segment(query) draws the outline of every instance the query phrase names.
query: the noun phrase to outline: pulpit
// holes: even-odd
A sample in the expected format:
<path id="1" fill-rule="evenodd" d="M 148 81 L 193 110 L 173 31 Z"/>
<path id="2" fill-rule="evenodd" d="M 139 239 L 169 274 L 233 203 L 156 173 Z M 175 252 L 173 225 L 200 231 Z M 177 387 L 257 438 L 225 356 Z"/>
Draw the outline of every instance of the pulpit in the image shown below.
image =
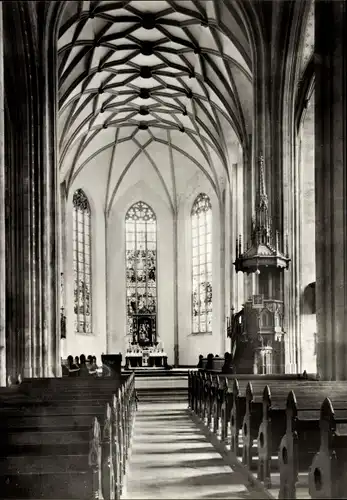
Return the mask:
<path id="1" fill-rule="evenodd" d="M 284 338 L 283 319 L 284 315 L 283 286 L 283 273 L 289 266 L 288 244 L 284 250 L 284 244 L 280 240 L 280 234 L 277 230 L 274 237 L 272 226 L 272 221 L 268 211 L 268 198 L 265 190 L 264 167 L 264 159 L 261 154 L 259 161 L 259 179 L 256 210 L 252 223 L 251 239 L 246 248 L 242 249 L 242 239 L 241 234 L 236 241 L 236 259 L 234 263 L 237 272 L 254 273 L 253 292 L 250 298 L 246 301 L 242 314 L 242 335 L 239 335 L 239 346 L 242 337 L 246 349 L 243 355 L 247 354 L 247 359 L 253 366 L 253 373 L 264 374 L 284 372 Z"/>

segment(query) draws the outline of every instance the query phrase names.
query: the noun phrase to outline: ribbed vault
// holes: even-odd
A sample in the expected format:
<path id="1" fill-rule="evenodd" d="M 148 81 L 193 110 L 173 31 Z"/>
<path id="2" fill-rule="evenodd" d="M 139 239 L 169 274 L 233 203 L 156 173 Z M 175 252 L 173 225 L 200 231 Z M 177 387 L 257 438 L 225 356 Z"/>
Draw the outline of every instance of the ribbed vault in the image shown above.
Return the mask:
<path id="1" fill-rule="evenodd" d="M 246 33 L 236 9 L 237 3 L 218 0 L 162 1 L 119 0 L 115 1 L 67 1 L 59 31 L 58 51 L 59 105 L 59 143 L 61 176 L 65 181 L 68 189 L 82 169 L 94 161 L 98 164 L 98 174 L 105 176 L 105 207 L 108 211 L 123 179 L 140 154 L 145 157 L 161 181 L 173 208 L 177 202 L 177 170 L 182 161 L 195 165 L 210 181 L 219 195 L 219 179 L 226 175 L 228 167 L 228 143 L 234 139 L 244 145 L 251 131 L 252 93 L 251 55 Z M 163 158 L 163 153 L 167 159 L 167 167 L 155 158 Z"/>

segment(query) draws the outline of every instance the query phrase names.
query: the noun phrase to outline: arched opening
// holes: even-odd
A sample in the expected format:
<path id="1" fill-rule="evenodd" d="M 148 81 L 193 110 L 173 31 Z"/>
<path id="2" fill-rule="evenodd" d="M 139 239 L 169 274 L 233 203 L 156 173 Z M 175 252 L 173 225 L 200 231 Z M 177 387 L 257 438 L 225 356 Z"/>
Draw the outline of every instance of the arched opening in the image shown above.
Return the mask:
<path id="1" fill-rule="evenodd" d="M 146 203 L 139 201 L 130 207 L 125 217 L 126 268 L 126 296 L 127 318 L 127 335 L 129 344 L 145 347 L 151 346 L 156 343 L 157 337 L 157 224 L 156 217 L 153 211 Z"/>
<path id="2" fill-rule="evenodd" d="M 195 200 L 191 211 L 192 249 L 192 333 L 205 333 L 212 332 L 212 251 L 212 208 L 210 199 L 206 194 L 200 193 Z"/>
<path id="3" fill-rule="evenodd" d="M 92 334 L 92 288 L 91 284 L 92 272 L 91 245 L 91 212 L 88 199 L 82 189 L 79 189 L 74 192 L 72 203 L 73 203 L 73 262 L 74 284 L 74 329 L 75 333 L 84 334 Z"/>

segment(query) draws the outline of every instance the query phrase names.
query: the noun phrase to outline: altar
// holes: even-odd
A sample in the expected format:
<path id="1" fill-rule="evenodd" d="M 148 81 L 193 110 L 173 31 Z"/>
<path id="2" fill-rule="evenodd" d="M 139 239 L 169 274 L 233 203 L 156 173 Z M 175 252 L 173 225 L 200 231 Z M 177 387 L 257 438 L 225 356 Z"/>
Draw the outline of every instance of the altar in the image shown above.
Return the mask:
<path id="1" fill-rule="evenodd" d="M 129 324 L 130 326 L 127 338 L 128 347 L 125 356 L 125 368 L 135 368 L 139 367 L 144 368 L 168 368 L 167 361 L 168 357 L 162 342 L 157 334 L 156 323 L 156 314 L 152 313 L 142 305 L 139 312 L 135 315 L 132 311 L 128 311 L 131 317 Z"/>
<path id="2" fill-rule="evenodd" d="M 167 355 L 163 348 L 159 348 L 156 346 L 142 347 L 138 345 L 128 347 L 125 357 L 126 368 L 146 367 L 153 368 L 155 367 L 160 368 L 167 368 Z"/>

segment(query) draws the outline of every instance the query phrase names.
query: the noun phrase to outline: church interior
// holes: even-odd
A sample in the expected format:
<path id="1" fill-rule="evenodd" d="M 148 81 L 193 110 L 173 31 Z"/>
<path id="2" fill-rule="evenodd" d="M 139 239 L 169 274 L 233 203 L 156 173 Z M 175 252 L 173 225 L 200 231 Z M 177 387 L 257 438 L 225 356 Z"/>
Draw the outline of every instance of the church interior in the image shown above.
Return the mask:
<path id="1" fill-rule="evenodd" d="M 8 498 L 144 499 L 149 498 L 322 498 L 342 498 L 347 485 L 340 468 L 330 469 L 328 456 L 347 466 L 347 436 L 336 428 L 347 424 L 347 323 L 346 122 L 346 2 L 342 0 L 82 0 L 40 2 L 18 0 L 0 3 L 0 427 L 8 437 L 1 453 L 0 478 Z M 176 449 L 181 425 L 206 451 L 206 463 L 223 469 L 211 483 L 156 484 L 150 473 L 175 475 L 171 466 L 183 459 Z M 176 450 L 172 455 L 149 457 L 141 447 L 157 450 L 162 442 Z M 78 453 L 71 453 L 72 419 L 79 432 Z M 296 450 L 298 436 L 307 442 L 308 455 Z M 270 466 L 271 448 L 279 457 L 275 476 Z M 60 486 L 42 469 L 62 473 Z M 306 473 L 306 489 L 298 490 L 300 472 Z M 35 454 L 37 469 L 25 469 Z M 49 440 L 60 431 L 60 444 Z M 160 470 L 160 460 L 167 460 L 167 469 Z M 25 434 L 31 425 L 39 434 Z M 17 447 L 24 445 L 20 463 Z"/>

